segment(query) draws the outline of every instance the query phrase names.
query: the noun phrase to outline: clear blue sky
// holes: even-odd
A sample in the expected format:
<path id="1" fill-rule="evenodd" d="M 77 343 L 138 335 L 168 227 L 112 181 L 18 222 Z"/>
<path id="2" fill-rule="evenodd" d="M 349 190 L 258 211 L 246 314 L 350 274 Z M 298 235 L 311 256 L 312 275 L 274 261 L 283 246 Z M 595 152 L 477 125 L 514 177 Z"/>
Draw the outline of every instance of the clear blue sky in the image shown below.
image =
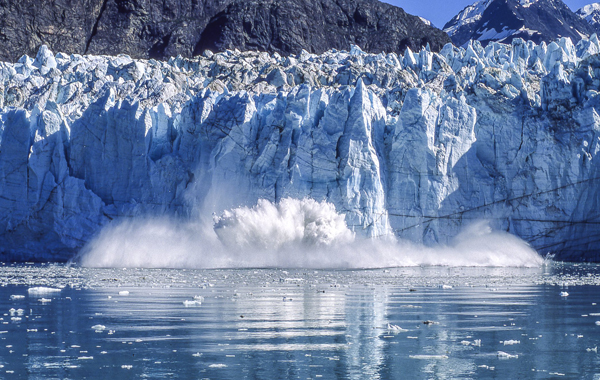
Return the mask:
<path id="1" fill-rule="evenodd" d="M 477 0 L 380 0 L 398 6 L 404 9 L 407 13 L 423 17 L 434 23 L 438 28 L 442 28 L 444 24 L 465 7 L 475 2 Z M 595 2 L 594 0 L 562 0 L 574 11 L 585 5 Z"/>

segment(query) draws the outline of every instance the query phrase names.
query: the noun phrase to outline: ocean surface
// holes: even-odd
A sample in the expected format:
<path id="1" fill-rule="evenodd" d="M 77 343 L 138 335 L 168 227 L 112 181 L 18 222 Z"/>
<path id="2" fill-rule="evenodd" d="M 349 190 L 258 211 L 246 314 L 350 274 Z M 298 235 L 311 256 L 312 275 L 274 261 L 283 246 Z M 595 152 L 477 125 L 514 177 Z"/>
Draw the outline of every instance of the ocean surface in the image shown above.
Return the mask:
<path id="1" fill-rule="evenodd" d="M 3 265 L 0 269 L 0 379 L 120 379 L 143 378 L 228 379 L 600 379 L 600 265 L 551 263 L 535 268 L 494 268 L 422 267 L 344 271 L 257 269 L 223 270 L 97 269 L 60 265 Z"/>

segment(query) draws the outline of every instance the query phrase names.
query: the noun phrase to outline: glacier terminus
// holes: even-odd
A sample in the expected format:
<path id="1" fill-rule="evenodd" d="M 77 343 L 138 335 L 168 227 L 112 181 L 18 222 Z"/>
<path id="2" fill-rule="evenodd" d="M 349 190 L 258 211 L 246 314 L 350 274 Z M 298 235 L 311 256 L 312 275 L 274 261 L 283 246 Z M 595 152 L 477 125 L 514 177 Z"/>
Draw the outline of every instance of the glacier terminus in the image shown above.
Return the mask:
<path id="1" fill-rule="evenodd" d="M 135 60 L 123 55 L 113 57 L 55 54 L 43 45 L 35 58 L 24 56 L 16 63 L 0 63 L 0 257 L 8 261 L 67 261 L 105 227 L 122 220 L 164 215 L 180 219 L 193 219 L 205 215 L 227 215 L 228 210 L 252 206 L 264 200 L 275 204 L 287 199 L 309 199 L 333 205 L 353 234 L 373 238 L 394 237 L 425 245 L 446 244 L 466 226 L 487 219 L 493 228 L 519 236 L 542 255 L 549 253 L 562 260 L 600 261 L 600 40 L 594 35 L 575 44 L 568 38 L 538 45 L 515 38 L 510 44 L 470 42 L 465 48 L 447 44 L 438 54 L 425 48 L 418 52 L 367 54 L 354 46 L 349 52 L 332 50 L 318 56 L 305 52 L 287 57 L 267 53 L 230 51 L 204 54 L 193 59 Z"/>

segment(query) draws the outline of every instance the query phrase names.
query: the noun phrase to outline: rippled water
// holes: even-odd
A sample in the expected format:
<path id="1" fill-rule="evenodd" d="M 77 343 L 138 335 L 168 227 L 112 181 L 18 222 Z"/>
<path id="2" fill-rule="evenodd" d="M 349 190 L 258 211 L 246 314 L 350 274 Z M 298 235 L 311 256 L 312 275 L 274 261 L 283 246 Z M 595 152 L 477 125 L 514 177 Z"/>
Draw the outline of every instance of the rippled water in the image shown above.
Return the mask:
<path id="1" fill-rule="evenodd" d="M 453 268 L 435 267 L 358 271 L 89 269 L 52 265 L 0 266 L 0 378 L 67 378 L 72 379 L 143 378 L 278 379 L 344 379 L 569 378 L 600 379 L 600 358 L 597 352 L 600 336 L 600 268 L 595 265 L 566 265 L 554 263 L 538 268 Z M 61 289 L 53 292 L 35 288 L 40 286 Z"/>

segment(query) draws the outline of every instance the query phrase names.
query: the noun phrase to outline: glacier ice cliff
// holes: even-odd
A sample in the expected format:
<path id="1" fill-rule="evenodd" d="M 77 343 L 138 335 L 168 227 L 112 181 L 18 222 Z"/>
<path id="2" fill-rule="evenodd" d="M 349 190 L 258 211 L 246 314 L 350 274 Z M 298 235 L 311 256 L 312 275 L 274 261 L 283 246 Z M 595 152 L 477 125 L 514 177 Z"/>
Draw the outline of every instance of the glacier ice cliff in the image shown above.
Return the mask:
<path id="1" fill-rule="evenodd" d="M 511 45 L 470 43 L 465 49 L 448 44 L 439 52 L 406 50 L 405 54 L 367 54 L 355 47 L 349 52 L 333 50 L 317 56 L 306 52 L 288 57 L 255 52 L 228 51 L 216 54 L 208 52 L 194 59 L 172 58 L 167 62 L 105 56 L 55 55 L 43 46 L 35 58 L 24 56 L 16 63 L 0 63 L 0 258 L 7 260 L 68 260 L 106 224 L 143 215 L 164 215 L 196 219 L 198 210 L 208 214 L 265 200 L 276 201 L 286 198 L 327 200 L 346 216 L 347 226 L 357 234 L 373 237 L 392 235 L 425 244 L 446 243 L 465 225 L 481 219 L 491 220 L 495 227 L 523 238 L 542 254 L 551 253 L 564 260 L 599 260 L 600 237 L 599 196 L 600 165 L 600 42 L 595 35 L 574 45 L 568 38 L 538 45 L 515 38 Z"/>

